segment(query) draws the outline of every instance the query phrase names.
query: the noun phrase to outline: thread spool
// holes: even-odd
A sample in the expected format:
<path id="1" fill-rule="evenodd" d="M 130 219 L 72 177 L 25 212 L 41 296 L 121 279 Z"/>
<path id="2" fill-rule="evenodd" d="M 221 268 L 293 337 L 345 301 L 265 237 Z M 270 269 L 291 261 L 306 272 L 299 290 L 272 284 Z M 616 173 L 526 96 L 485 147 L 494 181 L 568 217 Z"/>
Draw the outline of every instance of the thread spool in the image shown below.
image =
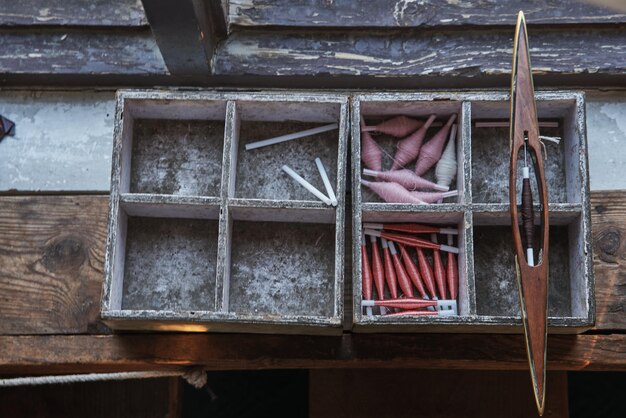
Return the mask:
<path id="1" fill-rule="evenodd" d="M 363 171 L 363 175 L 367 176 L 371 176 L 383 181 L 396 183 L 402 186 L 409 191 L 420 190 L 427 190 L 448 191 L 448 188 L 444 186 L 440 186 L 432 182 L 417 175 L 410 170 L 405 169 L 393 171 L 380 171 L 365 169 Z"/>
<path id="2" fill-rule="evenodd" d="M 397 138 L 406 136 L 423 126 L 424 122 L 420 120 L 407 117 L 408 116 L 400 115 L 384 121 L 374 126 L 362 126 L 361 131 L 364 132 L 370 132 L 374 131 L 395 137 Z"/>
<path id="3" fill-rule="evenodd" d="M 458 229 L 449 227 L 443 228 L 435 226 L 412 223 L 371 223 L 367 222 L 362 224 L 364 228 L 378 230 L 383 229 L 387 231 L 396 231 L 414 234 L 433 233 L 458 235 Z"/>
<path id="4" fill-rule="evenodd" d="M 450 138 L 436 166 L 435 173 L 438 185 L 443 186 L 450 187 L 457 172 L 456 143 L 457 126 L 455 123 L 451 129 Z"/>
<path id="5" fill-rule="evenodd" d="M 396 250 L 393 242 L 389 241 L 388 244 L 395 270 L 398 284 L 403 293 L 404 297 L 411 298 L 414 294 L 411 286 L 411 282 L 407 273 L 402 264 L 399 256 Z"/>
<path id="6" fill-rule="evenodd" d="M 372 299 L 373 295 L 373 278 L 368 254 L 366 244 L 365 235 L 362 233 L 361 242 L 362 270 L 362 290 L 363 298 L 368 300 Z M 372 311 L 371 307 L 366 310 L 368 315 L 372 315 Z"/>
<path id="7" fill-rule="evenodd" d="M 435 249 L 433 251 L 433 271 L 439 295 L 442 300 L 446 298 L 446 273 L 441 254 L 439 250 Z M 437 242 L 437 234 L 431 234 L 431 241 Z"/>
<path id="8" fill-rule="evenodd" d="M 453 122 L 456 118 L 456 114 L 452 114 L 445 125 L 426 143 L 421 148 L 415 169 L 415 173 L 420 176 L 425 173 L 438 162 L 442 154 L 443 149 Z"/>
<path id="9" fill-rule="evenodd" d="M 435 115 L 431 115 L 424 124 L 424 125 L 415 132 L 406 138 L 398 142 L 396 151 L 391 169 L 396 170 L 405 167 L 410 162 L 416 158 L 419 153 L 421 146 L 427 131 L 430 126 L 434 121 L 436 117 Z"/>
<path id="10" fill-rule="evenodd" d="M 377 240 L 375 236 L 370 236 L 370 240 L 372 245 L 372 255 L 371 262 L 372 274 L 375 287 L 377 292 L 378 300 L 384 300 L 384 269 L 380 252 L 379 248 L 377 244 Z"/>
<path id="11" fill-rule="evenodd" d="M 383 301 L 365 300 L 361 301 L 363 306 L 382 306 L 390 308 L 405 309 L 423 309 L 429 307 L 437 307 L 438 302 L 433 300 L 427 300 L 412 298 L 402 298 L 398 299 L 388 299 Z"/>
<path id="12" fill-rule="evenodd" d="M 368 132 L 361 132 L 361 159 L 366 167 L 370 169 L 380 171 L 382 168 L 382 150 L 376 142 L 371 136 Z M 363 127 L 364 122 L 363 117 L 361 117 L 361 122 Z"/>
<path id="13" fill-rule="evenodd" d="M 362 179 L 361 183 L 366 186 L 387 203 L 399 203 L 420 204 L 424 204 L 426 203 L 420 200 L 399 184 L 390 182 L 372 182 Z"/>
<path id="14" fill-rule="evenodd" d="M 394 268 L 390 253 L 386 239 L 381 238 L 382 249 L 383 255 L 383 261 L 386 281 L 391 297 L 395 299 L 398 298 L 397 279 Z"/>
<path id="15" fill-rule="evenodd" d="M 458 293 L 458 278 L 459 280 L 457 259 L 455 254 L 449 252 L 447 255 L 447 275 L 446 273 L 448 288 L 451 299 L 457 299 Z M 447 244 L 451 246 L 453 245 L 453 239 L 452 235 L 447 235 Z"/>
<path id="16" fill-rule="evenodd" d="M 439 202 L 446 198 L 451 197 L 458 196 L 458 190 L 452 190 L 454 191 L 442 192 L 431 192 L 415 191 L 411 192 L 414 196 L 423 201 L 429 204 Z"/>
<path id="17" fill-rule="evenodd" d="M 418 261 L 418 264 L 421 276 L 432 298 L 436 299 L 437 295 L 435 290 L 435 286 L 434 275 L 426 256 L 423 249 L 419 248 L 416 248 L 416 252 Z"/>
<path id="18" fill-rule="evenodd" d="M 412 247 L 423 248 L 436 249 L 444 251 L 458 253 L 459 249 L 455 247 L 451 247 L 443 244 L 434 243 L 428 240 L 410 236 L 408 235 L 388 232 L 384 230 L 379 230 L 365 229 L 364 232 L 367 235 L 372 235 L 383 238 Z"/>
<path id="19" fill-rule="evenodd" d="M 406 270 L 413 284 L 417 289 L 422 298 L 426 299 L 428 296 L 425 289 L 417 267 L 406 250 L 403 245 L 400 244 L 399 246 L 403 262 Z"/>

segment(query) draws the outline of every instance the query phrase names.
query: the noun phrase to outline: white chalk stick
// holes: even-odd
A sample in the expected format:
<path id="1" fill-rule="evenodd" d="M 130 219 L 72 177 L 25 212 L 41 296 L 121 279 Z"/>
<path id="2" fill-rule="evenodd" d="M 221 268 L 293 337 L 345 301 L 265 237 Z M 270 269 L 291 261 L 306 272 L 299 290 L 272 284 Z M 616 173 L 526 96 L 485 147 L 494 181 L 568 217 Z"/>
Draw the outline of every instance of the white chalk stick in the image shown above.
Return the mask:
<path id="1" fill-rule="evenodd" d="M 332 204 L 331 200 L 312 185 L 286 165 L 282 165 L 282 170 L 286 172 L 289 175 L 301 185 L 317 197 L 323 202 L 331 207 Z"/>
<path id="2" fill-rule="evenodd" d="M 324 166 L 320 158 L 315 158 L 315 162 L 322 178 L 324 184 L 329 197 L 331 201 L 333 206 L 337 206 L 338 202 L 335 194 Z"/>
<path id="3" fill-rule="evenodd" d="M 259 141 L 251 143 L 245 145 L 245 150 L 251 150 L 266 146 L 273 145 L 279 143 L 288 141 L 329 131 L 339 128 L 337 123 L 332 124 L 326 125 L 302 131 L 280 136 Z"/>

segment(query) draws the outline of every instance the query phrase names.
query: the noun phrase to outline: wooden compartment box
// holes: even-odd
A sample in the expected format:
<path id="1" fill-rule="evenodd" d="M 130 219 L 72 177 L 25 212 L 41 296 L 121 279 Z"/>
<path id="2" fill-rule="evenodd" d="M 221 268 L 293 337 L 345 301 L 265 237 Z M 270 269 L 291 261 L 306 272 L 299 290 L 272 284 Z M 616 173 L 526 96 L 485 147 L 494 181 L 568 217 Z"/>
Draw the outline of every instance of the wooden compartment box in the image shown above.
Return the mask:
<path id="1" fill-rule="evenodd" d="M 133 90 L 118 92 L 105 275 L 101 314 L 106 323 L 115 329 L 333 334 L 342 331 L 343 301 L 345 182 L 348 125 L 348 97 L 339 95 L 307 93 L 223 93 Z M 324 204 L 287 176 L 280 168 L 285 163 L 320 190 L 326 191 L 314 160 L 318 156 L 324 163 L 338 200 L 337 207 Z M 338 129 L 307 137 L 247 151 L 244 144 L 336 122 Z"/>
<path id="2" fill-rule="evenodd" d="M 366 332 L 522 332 L 517 284 L 515 278 L 512 239 L 508 199 L 509 127 L 476 127 L 476 121 L 489 120 L 509 121 L 509 95 L 503 92 L 443 93 L 374 93 L 354 96 L 352 105 L 353 285 L 354 331 Z M 536 92 L 539 122 L 551 122 L 558 127 L 540 127 L 540 135 L 562 137 L 559 145 L 546 142 L 546 172 L 549 194 L 550 228 L 549 293 L 549 332 L 576 333 L 593 326 L 595 320 L 594 287 L 590 230 L 589 190 L 584 93 L 568 91 Z M 460 251 L 458 258 L 459 273 L 458 316 L 397 316 L 367 315 L 362 303 L 362 222 L 409 222 L 455 227 L 459 230 L 457 245 Z M 361 136 L 359 121 L 363 116 L 369 126 L 396 115 L 414 116 L 424 119 L 435 113 L 443 123 L 453 113 L 457 113 L 457 175 L 450 188 L 459 190 L 458 196 L 437 204 L 387 204 L 362 185 Z M 381 134 L 375 138 L 383 150 L 383 169 L 389 169 L 398 140 Z M 430 128 L 426 140 L 439 128 Z M 433 168 L 424 177 L 434 179 Z M 539 207 L 536 203 L 535 212 L 538 221 Z"/>

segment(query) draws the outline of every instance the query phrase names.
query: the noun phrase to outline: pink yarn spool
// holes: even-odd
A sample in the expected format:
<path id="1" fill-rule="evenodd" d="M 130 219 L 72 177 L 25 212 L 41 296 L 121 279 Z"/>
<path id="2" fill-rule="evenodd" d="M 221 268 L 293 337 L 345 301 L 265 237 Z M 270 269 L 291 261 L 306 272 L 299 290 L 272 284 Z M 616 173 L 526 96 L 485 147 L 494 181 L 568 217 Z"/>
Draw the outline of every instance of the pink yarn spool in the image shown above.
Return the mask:
<path id="1" fill-rule="evenodd" d="M 449 197 L 458 196 L 458 190 L 452 190 L 454 191 L 442 192 L 428 192 L 414 191 L 410 193 L 422 201 L 428 203 L 434 203 L 439 201 L 445 198 Z"/>
<path id="2" fill-rule="evenodd" d="M 389 292 L 392 298 L 396 299 L 398 298 L 398 294 L 397 279 L 395 271 L 388 246 L 387 245 L 387 241 L 383 238 L 381 238 L 382 246 L 383 260 L 385 275 L 386 282 L 389 289 Z"/>
<path id="3" fill-rule="evenodd" d="M 419 271 L 417 267 L 406 250 L 402 244 L 399 244 L 400 249 L 403 261 L 407 272 L 412 282 L 418 290 L 420 294 L 424 299 L 428 297 L 420 276 Z"/>
<path id="4" fill-rule="evenodd" d="M 362 131 L 367 132 L 373 131 L 378 132 L 395 137 L 403 137 L 413 132 L 423 126 L 424 122 L 420 120 L 414 119 L 403 115 L 399 115 L 387 120 L 374 126 L 368 126 L 362 127 Z"/>
<path id="5" fill-rule="evenodd" d="M 361 158 L 365 166 L 370 169 L 380 171 L 382 168 L 382 150 L 376 142 L 371 136 L 368 132 L 361 132 Z"/>
<path id="6" fill-rule="evenodd" d="M 361 183 L 369 188 L 387 203 L 400 203 L 423 204 L 425 203 L 413 196 L 410 192 L 400 185 L 396 183 L 376 182 L 372 182 L 362 179 Z"/>
<path id="7" fill-rule="evenodd" d="M 422 147 L 415 168 L 415 173 L 420 176 L 427 172 L 430 168 L 434 166 L 440 158 L 451 127 L 456 118 L 456 114 L 452 114 L 445 125 Z"/>
<path id="8" fill-rule="evenodd" d="M 436 117 L 435 115 L 431 115 L 421 128 L 406 138 L 398 142 L 393 164 L 391 169 L 396 170 L 402 168 L 417 157 L 420 151 L 421 146 L 427 131 L 430 126 L 434 121 Z"/>
<path id="9" fill-rule="evenodd" d="M 418 176 L 413 172 L 411 170 L 405 169 L 393 171 L 388 171 L 384 172 L 372 170 L 364 169 L 363 174 L 368 176 L 372 176 L 380 180 L 399 184 L 408 190 L 424 189 L 431 190 L 447 191 L 449 189 L 445 186 L 442 186 Z"/>
<path id="10" fill-rule="evenodd" d="M 458 288 L 459 284 L 458 281 L 459 277 L 458 272 L 458 267 L 456 255 L 452 253 L 448 253 L 447 260 L 447 282 L 450 295 L 452 299 L 456 299 L 458 295 Z M 448 235 L 447 244 L 449 245 L 453 245 L 453 240 L 452 235 Z"/>

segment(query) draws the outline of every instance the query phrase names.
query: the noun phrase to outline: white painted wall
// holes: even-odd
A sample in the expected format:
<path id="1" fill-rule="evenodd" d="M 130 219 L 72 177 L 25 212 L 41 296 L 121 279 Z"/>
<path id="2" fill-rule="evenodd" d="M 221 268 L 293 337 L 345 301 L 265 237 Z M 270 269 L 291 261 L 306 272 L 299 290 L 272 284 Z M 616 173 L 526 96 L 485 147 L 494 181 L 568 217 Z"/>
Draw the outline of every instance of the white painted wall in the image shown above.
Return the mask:
<path id="1" fill-rule="evenodd" d="M 92 191 L 105 192 L 109 190 L 114 116 L 114 91 L 75 91 L 8 91 L 0 91 L 0 113 L 16 123 L 16 137 L 7 137 L 0 142 L 0 191 Z M 626 92 L 604 92 L 588 91 L 587 96 L 587 126 L 589 153 L 591 190 L 626 189 L 626 134 Z"/>

